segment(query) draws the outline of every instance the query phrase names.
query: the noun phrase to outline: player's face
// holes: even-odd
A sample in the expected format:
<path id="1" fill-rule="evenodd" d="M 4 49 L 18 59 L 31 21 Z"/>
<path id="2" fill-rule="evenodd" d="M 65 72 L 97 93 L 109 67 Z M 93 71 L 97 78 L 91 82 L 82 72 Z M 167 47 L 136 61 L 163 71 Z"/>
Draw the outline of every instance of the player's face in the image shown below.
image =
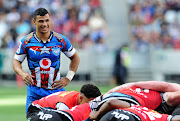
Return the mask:
<path id="1" fill-rule="evenodd" d="M 49 27 L 50 29 L 50 19 L 49 14 L 44 15 L 46 16 L 39 16 L 41 15 L 36 16 L 36 20 L 33 20 L 33 21 L 36 26 L 36 31 L 40 33 L 45 34 L 49 32 L 50 31 Z"/>

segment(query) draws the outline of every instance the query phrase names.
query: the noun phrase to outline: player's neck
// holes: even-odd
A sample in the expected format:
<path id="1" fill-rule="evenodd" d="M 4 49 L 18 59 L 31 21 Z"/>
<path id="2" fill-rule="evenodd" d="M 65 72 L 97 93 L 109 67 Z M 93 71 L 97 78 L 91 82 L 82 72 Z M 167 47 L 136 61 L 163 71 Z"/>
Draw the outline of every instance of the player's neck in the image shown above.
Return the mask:
<path id="1" fill-rule="evenodd" d="M 38 38 L 44 42 L 45 42 L 49 39 L 50 35 L 50 31 L 49 31 L 46 33 L 41 33 L 36 31 L 36 34 Z"/>

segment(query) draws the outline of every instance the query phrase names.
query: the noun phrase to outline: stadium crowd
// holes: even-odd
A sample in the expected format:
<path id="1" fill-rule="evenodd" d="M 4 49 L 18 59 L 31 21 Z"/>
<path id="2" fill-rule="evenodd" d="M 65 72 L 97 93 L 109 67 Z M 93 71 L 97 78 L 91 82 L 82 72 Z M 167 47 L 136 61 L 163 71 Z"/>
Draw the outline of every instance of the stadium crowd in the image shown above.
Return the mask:
<path id="1" fill-rule="evenodd" d="M 72 43 L 76 48 L 89 49 L 93 48 L 95 44 L 97 50 L 101 51 L 102 50 L 107 49 L 104 41 L 108 34 L 108 31 L 105 18 L 103 12 L 102 6 L 100 0 L 82 0 L 78 1 L 72 0 L 31 0 L 27 1 L 23 0 L 0 0 L 0 28 L 1 26 L 0 35 L 0 48 L 16 48 L 21 38 L 28 33 L 35 30 L 35 28 L 32 23 L 32 14 L 35 9 L 39 7 L 44 7 L 48 9 L 51 14 L 51 18 L 54 22 L 52 29 L 57 32 L 69 37 Z M 180 35 L 178 34 L 180 31 L 180 1 L 178 0 L 129 0 L 129 14 L 130 26 L 131 44 L 132 48 L 141 52 L 147 52 L 150 47 L 164 49 L 169 48 L 180 49 Z"/>
<path id="2" fill-rule="evenodd" d="M 130 45 L 136 50 L 137 50 L 141 52 L 147 52 L 151 47 L 154 49 L 168 49 L 166 48 L 180 49 L 180 34 L 179 36 L 180 28 L 180 1 L 178 0 L 130 0 L 130 10 L 129 17 L 131 28 L 130 27 L 131 39 L 133 44 Z"/>
<path id="3" fill-rule="evenodd" d="M 33 26 L 32 21 L 32 14 L 37 8 L 41 7 L 45 7 L 50 12 L 50 16 L 54 24 L 51 30 L 53 30 L 66 36 L 70 39 L 74 47 L 79 48 L 88 49 L 93 47 L 97 44 L 97 48 L 101 48 L 102 44 L 104 47 L 104 39 L 107 35 L 106 26 L 106 22 L 103 16 L 103 11 L 101 7 L 101 3 L 100 0 L 82 0 L 78 1 L 74 0 L 27 0 L 29 1 L 21 0 L 0 0 L 0 29 L 1 27 L 0 34 L 0 48 L 16 48 L 20 40 L 27 34 L 35 30 L 35 26 Z"/>

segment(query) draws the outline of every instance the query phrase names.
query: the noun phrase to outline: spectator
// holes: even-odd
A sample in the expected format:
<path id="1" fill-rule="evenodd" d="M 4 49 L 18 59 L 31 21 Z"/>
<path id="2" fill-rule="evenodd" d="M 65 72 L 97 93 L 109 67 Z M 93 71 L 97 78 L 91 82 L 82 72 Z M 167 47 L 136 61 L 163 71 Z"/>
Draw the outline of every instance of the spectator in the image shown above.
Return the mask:
<path id="1" fill-rule="evenodd" d="M 50 17 L 54 23 L 52 26 L 52 30 L 53 30 L 66 35 L 67 36 L 72 40 L 72 45 L 77 46 L 75 47 L 86 49 L 84 45 L 84 41 L 86 43 L 84 39 L 85 38 L 93 32 L 96 30 L 94 30 L 90 31 L 89 19 L 92 15 L 93 11 L 96 11 L 97 9 L 101 9 L 101 2 L 98 0 L 82 0 L 79 2 L 72 0 L 66 0 L 68 1 L 62 0 L 42 0 L 44 1 L 36 0 L 28 0 L 30 1 L 20 0 L 15 1 L 9 0 L 1 0 L 0 3 L 0 10 L 1 18 L 3 18 L 2 24 L 0 21 L 1 28 L 5 29 L 1 29 L 0 40 L 5 36 L 4 32 L 11 32 L 13 37 L 13 41 L 19 42 L 18 38 L 31 31 L 35 31 L 35 27 L 31 25 L 32 15 L 35 10 L 40 7 L 45 7 L 50 13 Z M 5 45 L 4 41 L 0 41 L 0 46 L 1 44 Z M 93 45 L 95 44 L 92 39 L 89 39 Z M 15 45 L 10 47 L 15 48 L 16 48 Z M 23 31 L 24 33 L 25 34 L 21 35 L 23 33 L 19 31 Z M 87 49 L 91 47 L 94 47 L 90 45 Z"/>
<path id="2" fill-rule="evenodd" d="M 118 85 L 124 84 L 126 80 L 128 74 L 127 67 L 129 63 L 130 60 L 128 52 L 129 50 L 127 45 L 124 45 L 122 46 L 116 51 L 115 56 L 115 61 L 113 71 L 113 75 L 115 78 L 117 86 Z"/>

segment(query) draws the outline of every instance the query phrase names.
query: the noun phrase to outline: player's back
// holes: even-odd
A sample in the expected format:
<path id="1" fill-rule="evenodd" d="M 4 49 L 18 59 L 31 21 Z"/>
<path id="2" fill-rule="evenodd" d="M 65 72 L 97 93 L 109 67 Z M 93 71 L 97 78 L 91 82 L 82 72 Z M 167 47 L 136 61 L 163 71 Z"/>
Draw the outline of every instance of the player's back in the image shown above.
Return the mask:
<path id="1" fill-rule="evenodd" d="M 72 115 L 70 116 L 72 116 L 74 121 L 81 121 L 85 120 L 89 117 L 91 110 L 90 105 L 89 107 L 89 103 L 83 103 L 85 104 L 78 105 L 74 107 L 73 107 L 69 110 L 64 111 L 67 112 L 70 114 Z"/>
<path id="2" fill-rule="evenodd" d="M 50 95 L 42 98 L 39 100 L 34 101 L 33 104 L 37 104 L 41 106 L 42 107 L 47 107 L 55 109 L 57 109 L 56 106 L 57 103 L 60 102 L 64 103 L 64 104 L 70 108 L 76 105 L 77 105 L 78 95 L 79 97 L 79 92 L 75 91 L 64 91 L 62 92 L 57 92 Z"/>
<path id="3" fill-rule="evenodd" d="M 136 105 L 137 106 L 133 106 L 129 108 L 123 109 L 124 110 L 130 111 L 131 112 L 137 115 L 141 118 L 142 121 L 168 121 L 169 118 L 170 120 L 172 116 L 169 115 L 169 116 L 166 114 L 161 114 L 151 109 L 149 109 L 146 107 L 144 107 Z"/>
<path id="4" fill-rule="evenodd" d="M 138 101 L 140 105 L 147 107 L 151 109 L 155 109 L 160 105 L 162 101 L 160 92 L 155 91 L 147 89 L 143 89 L 136 87 L 132 87 L 125 89 L 118 91 L 118 92 L 129 95 L 133 97 Z"/>
<path id="5" fill-rule="evenodd" d="M 66 92 L 59 94 L 56 100 L 56 102 L 60 102 L 65 104 L 69 109 L 77 105 L 78 105 L 78 101 L 80 92 L 74 91 L 66 91 Z"/>

